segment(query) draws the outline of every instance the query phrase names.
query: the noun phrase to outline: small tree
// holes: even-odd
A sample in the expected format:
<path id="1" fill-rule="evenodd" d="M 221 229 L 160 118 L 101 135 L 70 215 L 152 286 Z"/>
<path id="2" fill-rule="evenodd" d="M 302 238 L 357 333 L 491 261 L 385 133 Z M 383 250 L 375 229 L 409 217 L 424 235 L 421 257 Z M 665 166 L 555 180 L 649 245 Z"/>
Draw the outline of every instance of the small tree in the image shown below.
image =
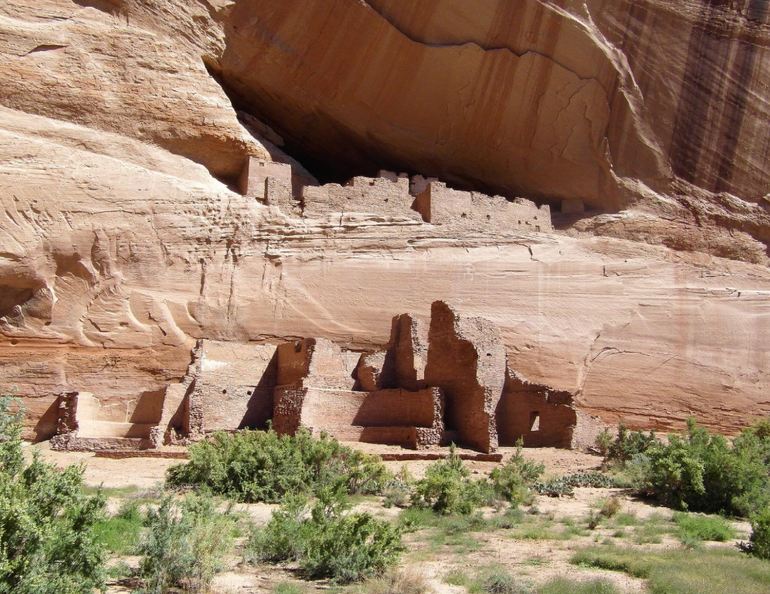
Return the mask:
<path id="1" fill-rule="evenodd" d="M 82 467 L 72 466 L 62 470 L 41 461 L 36 454 L 28 464 L 24 460 L 21 438 L 21 413 L 12 411 L 12 401 L 4 396 L 0 402 L 0 594 L 92 594 L 95 589 L 104 589 L 104 548 L 97 538 L 94 525 L 103 518 L 105 502 L 103 495 L 87 496 L 83 492 Z"/>
<path id="2" fill-rule="evenodd" d="M 435 512 L 446 515 L 453 514 L 470 514 L 484 500 L 485 485 L 480 481 L 475 481 L 470 478 L 470 473 L 457 453 L 454 445 L 452 445 L 448 459 L 438 461 L 427 468 L 424 478 L 416 482 L 412 499 L 412 503 L 417 506 L 431 507 Z"/>

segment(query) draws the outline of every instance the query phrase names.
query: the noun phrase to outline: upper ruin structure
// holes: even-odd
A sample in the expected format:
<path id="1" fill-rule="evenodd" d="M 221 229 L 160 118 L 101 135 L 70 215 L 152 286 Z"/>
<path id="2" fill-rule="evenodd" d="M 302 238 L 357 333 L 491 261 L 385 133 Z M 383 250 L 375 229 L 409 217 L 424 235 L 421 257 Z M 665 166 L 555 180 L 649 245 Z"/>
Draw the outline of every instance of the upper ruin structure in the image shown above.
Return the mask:
<path id="1" fill-rule="evenodd" d="M 522 198 L 511 201 L 501 196 L 488 196 L 481 193 L 453 189 L 436 179 L 397 173 L 381 170 L 376 178 L 356 176 L 343 185 L 332 183 L 319 186 L 304 185 L 294 176 L 290 165 L 249 157 L 240 178 L 240 192 L 277 208 L 286 214 L 311 218 L 358 213 L 450 227 L 457 230 L 500 231 L 512 229 L 545 232 L 552 230 L 550 207 L 545 205 L 539 207 L 532 201 Z"/>

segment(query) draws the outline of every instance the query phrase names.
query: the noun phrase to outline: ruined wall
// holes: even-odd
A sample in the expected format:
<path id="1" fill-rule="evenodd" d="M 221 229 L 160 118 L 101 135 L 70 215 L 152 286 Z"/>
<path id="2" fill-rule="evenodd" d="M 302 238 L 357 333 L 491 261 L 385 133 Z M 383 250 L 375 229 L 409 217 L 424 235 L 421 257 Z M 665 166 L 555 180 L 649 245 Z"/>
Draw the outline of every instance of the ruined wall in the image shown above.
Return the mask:
<path id="1" fill-rule="evenodd" d="M 380 172 L 380 177 L 372 178 L 359 176 L 351 179 L 346 185 L 328 184 L 321 186 L 306 186 L 302 192 L 303 215 L 307 217 L 321 217 L 333 213 L 341 214 L 350 212 L 363 213 L 371 213 L 381 217 L 393 217 L 419 221 L 419 215 L 411 209 L 414 198 L 409 191 L 409 178 L 405 175 L 399 176 L 386 172 Z"/>
<path id="2" fill-rule="evenodd" d="M 496 327 L 488 321 L 480 318 L 465 318 L 458 316 L 446 303 L 438 301 L 432 304 L 429 338 L 428 362 L 424 373 L 427 385 L 441 387 L 446 397 L 446 424 L 448 429 L 457 431 L 461 443 L 488 452 L 494 450 L 498 444 L 494 413 L 503 391 L 506 365 L 506 355 Z"/>
<path id="3" fill-rule="evenodd" d="M 232 430 L 246 428 L 264 428 L 273 415 L 273 391 L 277 380 L 276 345 L 239 343 L 204 340 L 200 343 L 199 370 L 190 399 L 191 416 L 199 420 L 195 432 L 205 433 L 220 430 Z"/>
<path id="4" fill-rule="evenodd" d="M 431 181 L 415 199 L 414 208 L 419 212 L 424 220 L 432 224 L 450 226 L 465 230 L 478 230 L 490 233 L 519 229 L 524 231 L 545 232 L 552 230 L 549 205 L 539 207 L 529 200 L 518 198 L 510 201 L 500 196 L 491 197 L 477 192 L 460 191 L 447 187 L 443 182 Z"/>
<path id="5" fill-rule="evenodd" d="M 578 421 L 572 395 L 566 392 L 551 389 L 546 386 L 530 382 L 513 371 L 509 369 L 504 391 L 496 410 L 496 417 L 500 446 L 514 446 L 520 437 L 526 447 L 557 447 L 568 448 L 574 446 L 573 437 Z"/>

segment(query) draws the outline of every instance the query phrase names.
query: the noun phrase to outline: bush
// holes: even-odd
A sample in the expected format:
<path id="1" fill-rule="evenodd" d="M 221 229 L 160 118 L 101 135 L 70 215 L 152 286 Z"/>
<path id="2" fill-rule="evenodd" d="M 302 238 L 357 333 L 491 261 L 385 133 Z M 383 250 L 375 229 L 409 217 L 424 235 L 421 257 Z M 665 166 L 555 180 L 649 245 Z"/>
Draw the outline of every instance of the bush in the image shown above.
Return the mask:
<path id="1" fill-rule="evenodd" d="M 617 437 L 607 447 L 605 458 L 605 464 L 623 466 L 635 456 L 644 453 L 654 444 L 658 442 L 655 432 L 651 432 L 647 434 L 641 431 L 629 431 L 622 423 L 618 427 Z"/>
<path id="2" fill-rule="evenodd" d="M 531 489 L 544 472 L 544 465 L 524 459 L 522 452 L 522 445 L 520 440 L 512 457 L 505 465 L 495 468 L 490 475 L 493 488 L 496 494 L 509 502 L 513 507 L 531 502 L 533 497 Z"/>
<path id="3" fill-rule="evenodd" d="M 501 566 L 491 566 L 481 571 L 476 580 L 481 591 L 487 594 L 515 594 L 522 592 L 522 588 L 516 581 L 509 571 Z"/>
<path id="4" fill-rule="evenodd" d="M 338 441 L 324 434 L 317 438 L 302 428 L 295 436 L 280 436 L 273 431 L 240 431 L 234 434 L 217 433 L 209 440 L 195 444 L 190 449 L 190 462 L 169 468 L 167 482 L 173 486 L 206 486 L 214 493 L 246 502 L 280 502 L 285 495 L 315 493 L 324 488 L 336 489 L 339 484 L 349 493 L 379 493 L 384 485 L 391 477 L 378 457 L 370 456 L 341 445 Z"/>
<path id="5" fill-rule="evenodd" d="M 189 495 L 179 505 L 169 496 L 165 496 L 156 510 L 149 510 L 147 520 L 147 531 L 139 546 L 139 553 L 143 556 L 138 573 L 145 585 L 141 591 L 146 594 L 165 594 L 172 586 L 187 592 L 206 592 L 215 574 L 223 568 L 224 557 L 231 552 L 233 543 L 234 523 L 232 516 L 218 512 L 211 497 Z"/>
<path id="6" fill-rule="evenodd" d="M 583 488 L 587 487 L 596 488 L 611 488 L 615 486 L 615 480 L 610 476 L 601 472 L 589 471 L 582 471 L 572 474 L 554 478 L 544 482 L 535 483 L 534 489 L 540 494 L 552 497 L 571 496 L 574 494 L 574 488 Z"/>
<path id="7" fill-rule="evenodd" d="M 71 466 L 63 470 L 43 462 L 35 455 L 29 464 L 24 461 L 21 438 L 21 413 L 11 411 L 12 403 L 9 398 L 0 398 L 0 594 L 89 594 L 104 587 L 104 547 L 97 538 L 95 527 L 102 518 L 105 502 L 102 493 L 91 496 L 84 494 L 82 467 Z"/>
<path id="8" fill-rule="evenodd" d="M 752 533 L 750 538 L 749 551 L 754 555 L 762 559 L 770 560 L 770 506 L 758 513 L 753 517 L 751 522 L 752 528 Z"/>
<path id="9" fill-rule="evenodd" d="M 642 494 L 654 497 L 665 504 L 680 509 L 705 512 L 747 515 L 770 502 L 770 440 L 761 438 L 751 429 L 744 431 L 734 442 L 732 448 L 725 438 L 711 434 L 690 419 L 686 435 L 670 435 L 668 444 L 655 443 L 636 462 L 639 477 L 637 487 Z"/>
<path id="10" fill-rule="evenodd" d="M 450 453 L 447 459 L 438 461 L 429 466 L 423 479 L 416 482 L 415 489 L 412 499 L 412 504 L 418 507 L 430 507 L 434 512 L 445 515 L 454 514 L 470 514 L 486 499 L 488 486 L 485 481 L 476 481 L 470 478 L 470 474 L 457 453 L 453 445 L 450 449 Z"/>
<path id="11" fill-rule="evenodd" d="M 246 561 L 252 563 L 259 560 L 272 562 L 298 561 L 301 569 L 312 578 L 328 577 L 343 583 L 355 581 L 382 573 L 387 567 L 395 563 L 402 549 L 400 531 L 385 522 L 377 520 L 367 513 L 346 513 L 349 505 L 341 493 L 323 492 L 312 507 L 298 498 L 294 498 L 275 512 L 266 527 L 254 530 L 246 546 Z"/>
<path id="12" fill-rule="evenodd" d="M 387 572 L 382 576 L 370 580 L 364 584 L 360 592 L 367 594 L 432 594 L 433 592 L 425 576 L 412 570 L 398 571 L 391 570 Z"/>
<path id="13" fill-rule="evenodd" d="M 394 507 L 405 508 L 409 505 L 411 498 L 414 480 L 409 473 L 406 466 L 402 466 L 400 472 L 390 480 L 386 482 L 382 490 L 382 494 L 384 498 L 383 503 L 386 508 Z"/>
<path id="14" fill-rule="evenodd" d="M 602 432 L 598 434 L 595 440 L 595 445 L 596 449 L 601 456 L 606 458 L 610 448 L 614 441 L 612 434 L 609 430 L 605 428 Z"/>

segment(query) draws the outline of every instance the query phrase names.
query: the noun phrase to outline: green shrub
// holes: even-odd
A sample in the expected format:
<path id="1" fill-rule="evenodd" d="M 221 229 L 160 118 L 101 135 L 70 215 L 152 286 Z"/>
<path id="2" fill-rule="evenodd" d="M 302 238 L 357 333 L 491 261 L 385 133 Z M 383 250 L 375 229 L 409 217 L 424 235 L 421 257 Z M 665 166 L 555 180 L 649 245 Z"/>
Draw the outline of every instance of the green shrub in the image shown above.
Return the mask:
<path id="1" fill-rule="evenodd" d="M 222 569 L 224 557 L 233 550 L 234 518 L 227 513 L 218 512 L 211 497 L 189 495 L 178 505 L 171 496 L 165 496 L 158 507 L 148 511 L 146 532 L 138 548 L 142 558 L 139 570 L 144 586 L 141 592 L 148 594 L 165 594 L 172 586 L 186 592 L 206 592 L 216 573 Z"/>
<path id="2" fill-rule="evenodd" d="M 615 480 L 610 476 L 602 472 L 590 471 L 580 471 L 578 472 L 560 477 L 556 477 L 544 482 L 539 482 L 534 485 L 534 489 L 540 494 L 552 497 L 573 496 L 575 488 L 611 488 L 615 486 Z"/>
<path id="3" fill-rule="evenodd" d="M 444 460 L 439 460 L 428 467 L 424 478 L 416 482 L 412 500 L 413 505 L 420 507 L 430 507 L 434 512 L 445 515 L 454 514 L 470 514 L 480 505 L 484 502 L 487 497 L 488 484 L 484 481 L 477 481 L 470 478 L 470 474 L 452 445 L 448 458 Z"/>
<path id="4" fill-rule="evenodd" d="M 12 400 L 0 397 L 0 594 L 90 594 L 104 585 L 104 546 L 98 540 L 95 527 L 102 518 L 105 502 L 102 493 L 91 496 L 85 494 L 83 488 L 83 468 L 72 466 L 62 470 L 43 462 L 35 455 L 30 463 L 25 463 L 22 450 L 21 433 L 21 413 L 12 411 Z"/>
<path id="5" fill-rule="evenodd" d="M 394 507 L 407 508 L 411 500 L 412 490 L 414 481 L 405 465 L 402 467 L 398 474 L 390 480 L 386 482 L 382 490 L 383 499 L 383 503 L 386 508 Z"/>
<path id="6" fill-rule="evenodd" d="M 674 521 L 678 527 L 679 538 L 684 542 L 703 541 L 715 541 L 722 542 L 730 540 L 735 537 L 735 531 L 731 525 L 725 519 L 718 516 L 709 516 L 698 514 L 684 513 L 678 512 L 674 514 Z"/>
<path id="7" fill-rule="evenodd" d="M 749 549 L 752 554 L 762 559 L 770 560 L 770 507 L 769 507 L 754 515 L 751 521 L 752 529 L 752 533 L 750 539 Z"/>
<path id="8" fill-rule="evenodd" d="M 598 434 L 595 440 L 595 444 L 596 450 L 602 457 L 606 458 L 610 448 L 612 446 L 614 439 L 611 432 L 605 428 L 602 432 Z"/>
<path id="9" fill-rule="evenodd" d="M 266 527 L 253 530 L 246 547 L 245 557 L 247 562 L 264 561 L 274 562 L 289 561 L 298 561 L 301 569 L 312 578 L 328 577 L 343 583 L 354 581 L 380 574 L 389 566 L 395 563 L 402 549 L 400 531 L 386 522 L 377 520 L 367 513 L 348 513 L 349 504 L 341 493 L 323 492 L 312 507 L 300 499 L 294 498 L 275 512 Z"/>
<path id="10" fill-rule="evenodd" d="M 496 494 L 506 500 L 514 507 L 523 504 L 531 503 L 533 497 L 532 488 L 544 472 L 544 464 L 533 462 L 525 459 L 522 453 L 523 449 L 520 440 L 512 457 L 502 466 L 495 468 L 490 475 L 491 483 Z"/>
<path id="11" fill-rule="evenodd" d="M 675 508 L 710 513 L 722 513 L 747 515 L 770 502 L 770 467 L 767 462 L 770 457 L 770 440 L 762 439 L 752 430 L 746 430 L 730 445 L 724 437 L 711 434 L 690 419 L 686 435 L 670 435 L 668 444 L 658 443 L 653 445 L 635 462 L 639 467 L 639 491 Z"/>
<path id="12" fill-rule="evenodd" d="M 615 439 L 608 445 L 605 457 L 605 464 L 623 466 L 635 456 L 644 453 L 654 444 L 658 442 L 655 432 L 645 433 L 641 431 L 629 431 L 626 426 L 620 423 Z"/>
<path id="13" fill-rule="evenodd" d="M 379 493 L 384 485 L 391 477 L 378 457 L 370 456 L 344 446 L 334 439 L 324 434 L 316 439 L 307 430 L 302 429 L 294 436 L 280 436 L 273 431 L 240 431 L 234 434 L 218 432 L 209 440 L 191 446 L 189 463 L 172 467 L 168 470 L 167 481 L 171 486 L 206 486 L 214 493 L 247 502 L 280 502 L 285 495 L 308 493 L 315 493 L 324 488 L 336 488 L 339 484 L 349 493 Z"/>
<path id="14" fill-rule="evenodd" d="M 480 590 L 486 594 L 517 594 L 524 591 L 522 585 L 520 585 L 506 568 L 498 565 L 495 565 L 482 569 L 477 577 L 476 581 Z"/>
<path id="15" fill-rule="evenodd" d="M 433 590 L 430 587 L 426 579 L 423 575 L 412 570 L 396 571 L 391 570 L 387 572 L 382 576 L 373 578 L 366 582 L 358 592 L 365 594 L 432 594 Z"/>

